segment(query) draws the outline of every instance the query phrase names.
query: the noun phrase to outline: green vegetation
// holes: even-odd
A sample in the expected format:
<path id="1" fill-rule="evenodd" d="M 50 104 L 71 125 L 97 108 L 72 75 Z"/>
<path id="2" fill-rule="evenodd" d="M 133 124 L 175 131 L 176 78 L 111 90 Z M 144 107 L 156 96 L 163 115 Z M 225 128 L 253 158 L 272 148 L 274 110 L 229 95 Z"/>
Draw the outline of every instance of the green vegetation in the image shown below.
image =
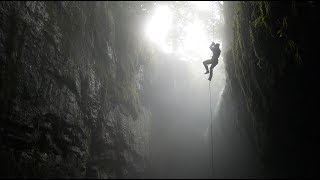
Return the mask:
<path id="1" fill-rule="evenodd" d="M 244 129 L 248 129 L 253 132 L 249 132 L 256 149 L 265 164 L 272 164 L 270 157 L 270 153 L 274 150 L 270 141 L 273 138 L 272 129 L 278 122 L 274 122 L 272 117 L 273 115 L 272 103 L 278 101 L 273 99 L 280 98 L 274 93 L 279 89 L 298 79 L 291 70 L 295 72 L 300 73 L 303 58 L 301 54 L 301 49 L 302 43 L 300 34 L 301 30 L 298 24 L 299 17 L 294 15 L 296 13 L 295 3 L 291 2 L 287 4 L 283 3 L 258 1 L 256 2 L 233 2 L 233 39 L 231 52 L 233 56 L 226 58 L 226 68 L 232 91 L 232 97 L 241 104 L 240 110 L 243 110 L 249 118 L 245 119 L 240 119 L 239 125 L 242 125 Z M 287 6 L 292 7 L 288 9 Z"/>
<path id="2" fill-rule="evenodd" d="M 288 53 L 292 53 L 294 54 L 294 58 L 297 64 L 302 64 L 303 60 L 302 62 L 302 57 L 300 56 L 299 49 L 298 45 L 292 40 L 290 39 L 287 40 L 287 45 L 285 51 Z"/>
<path id="3" fill-rule="evenodd" d="M 287 34 L 288 24 L 287 19 L 288 17 L 286 16 L 285 18 L 284 16 L 281 24 L 281 26 L 277 32 L 278 37 L 280 38 L 282 37 L 287 38 Z"/>
<path id="4" fill-rule="evenodd" d="M 285 51 L 288 55 L 293 54 L 294 59 L 297 64 L 301 64 L 302 62 L 302 58 L 299 53 L 300 51 L 299 47 L 295 41 L 288 35 L 289 25 L 289 20 L 288 15 L 290 14 L 285 15 L 282 17 L 278 17 L 278 19 L 273 19 L 276 17 L 272 17 L 271 12 L 270 14 L 271 9 L 270 2 L 264 1 L 254 1 L 250 3 L 253 9 L 252 11 L 251 18 L 253 19 L 251 25 L 255 29 L 262 27 L 267 31 L 272 38 L 283 38 L 285 43 Z M 292 2 L 292 9 L 293 13 L 295 12 L 296 8 L 295 2 Z"/>
<path id="5" fill-rule="evenodd" d="M 255 28 L 263 27 L 268 31 L 271 36 L 273 36 L 272 30 L 268 22 L 270 22 L 270 2 L 264 1 L 251 1 L 250 4 L 252 7 L 253 8 L 251 16 L 252 22 L 251 26 L 252 25 Z"/>
<path id="6" fill-rule="evenodd" d="M 300 50 L 298 44 L 293 40 L 288 37 L 288 25 L 289 27 L 288 20 L 288 16 L 284 16 L 280 22 L 278 18 L 278 24 L 280 24 L 280 26 L 277 32 L 277 37 L 280 38 L 284 38 L 284 39 L 286 43 L 285 47 L 285 51 L 288 55 L 293 54 L 294 59 L 297 64 L 302 64 L 302 58 L 300 55 Z"/>

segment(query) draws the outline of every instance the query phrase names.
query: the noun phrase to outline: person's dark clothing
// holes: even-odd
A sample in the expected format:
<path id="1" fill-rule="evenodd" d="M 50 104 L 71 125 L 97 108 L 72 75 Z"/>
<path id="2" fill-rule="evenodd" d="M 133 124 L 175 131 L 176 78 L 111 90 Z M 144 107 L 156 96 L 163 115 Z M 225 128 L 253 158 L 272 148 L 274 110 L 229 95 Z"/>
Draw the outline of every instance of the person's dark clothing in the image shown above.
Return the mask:
<path id="1" fill-rule="evenodd" d="M 210 47 L 210 48 L 213 53 L 212 58 L 207 60 L 203 61 L 203 65 L 205 66 L 206 72 L 205 74 L 209 73 L 208 66 L 208 64 L 211 64 L 210 69 L 210 75 L 208 79 L 209 80 L 211 81 L 212 77 L 212 73 L 213 69 L 218 63 L 218 59 L 220 55 L 221 51 L 218 46 L 216 46 L 213 42 Z"/>

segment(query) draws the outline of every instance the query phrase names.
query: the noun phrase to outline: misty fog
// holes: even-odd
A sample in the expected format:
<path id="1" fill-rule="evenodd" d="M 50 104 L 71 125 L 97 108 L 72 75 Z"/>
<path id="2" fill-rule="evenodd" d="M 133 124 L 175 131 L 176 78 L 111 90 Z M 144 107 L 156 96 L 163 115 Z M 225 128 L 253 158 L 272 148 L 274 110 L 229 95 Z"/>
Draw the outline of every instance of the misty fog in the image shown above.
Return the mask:
<path id="1" fill-rule="evenodd" d="M 317 25 L 319 20 L 319 4 L 314 1 L 299 2 L 295 1 L 0 1 L 0 178 L 77 178 L 104 179 L 131 178 L 221 178 L 318 177 L 320 156 L 317 83 L 319 70 L 318 57 Z M 214 68 L 209 74 L 206 64 Z"/>
<path id="2" fill-rule="evenodd" d="M 188 2 L 189 6 L 180 6 L 172 2 L 161 3 L 157 2 L 151 12 L 146 24 L 146 34 L 150 44 L 156 49 L 153 61 L 147 68 L 145 84 L 150 84 L 144 95 L 151 108 L 153 117 L 151 135 L 151 164 L 146 177 L 155 178 L 177 178 L 250 177 L 250 172 L 254 170 L 246 167 L 246 163 L 253 164 L 247 157 L 251 153 L 245 141 L 240 138 L 236 128 L 230 129 L 231 135 L 222 131 L 222 125 L 214 118 L 219 106 L 219 102 L 225 86 L 225 72 L 223 59 L 224 51 L 222 10 L 217 5 L 224 2 Z M 218 65 L 214 68 L 212 82 L 208 81 L 202 61 L 210 59 L 212 55 L 209 46 L 212 41 L 222 44 L 220 57 Z M 172 17 L 176 17 L 175 13 L 184 11 L 191 13 L 192 18 L 184 18 L 184 24 L 171 23 Z M 170 31 L 176 28 L 183 32 L 177 36 L 169 36 Z M 177 41 L 176 39 L 181 40 L 173 46 L 171 42 Z M 212 24 L 207 24 L 207 29 L 202 25 L 209 22 Z M 212 154 L 214 167 L 212 171 Z M 229 123 L 227 128 L 233 128 Z M 211 135 L 216 137 L 211 140 Z M 236 141 L 241 141 L 235 146 Z M 211 102 L 210 99 L 210 88 L 211 90 Z M 213 128 L 211 132 L 211 121 Z M 203 17 L 203 13 L 208 15 Z M 214 146 L 224 146 L 219 148 Z"/>
<path id="3" fill-rule="evenodd" d="M 261 136 L 249 135 L 240 130 L 237 120 L 239 106 L 248 105 L 238 101 L 233 104 L 232 88 L 237 86 L 238 79 L 229 76 L 233 74 L 256 76 L 236 67 L 245 67 L 245 63 L 229 60 L 230 53 L 231 30 L 225 27 L 224 1 L 145 1 L 49 2 L 6 2 L 0 3 L 0 59 L 1 63 L 0 98 L 4 108 L 0 108 L 0 138 L 1 150 L 0 157 L 0 177 L 81 178 L 112 178 L 242 178 L 263 177 L 260 164 L 253 139 Z M 217 64 L 214 68 L 212 80 L 208 80 L 203 61 L 213 59 L 213 42 L 220 44 L 221 53 Z M 234 90 L 240 94 L 244 91 L 242 87 Z M 244 116 L 242 123 L 250 119 Z M 243 81 L 250 86 L 243 77 Z"/>

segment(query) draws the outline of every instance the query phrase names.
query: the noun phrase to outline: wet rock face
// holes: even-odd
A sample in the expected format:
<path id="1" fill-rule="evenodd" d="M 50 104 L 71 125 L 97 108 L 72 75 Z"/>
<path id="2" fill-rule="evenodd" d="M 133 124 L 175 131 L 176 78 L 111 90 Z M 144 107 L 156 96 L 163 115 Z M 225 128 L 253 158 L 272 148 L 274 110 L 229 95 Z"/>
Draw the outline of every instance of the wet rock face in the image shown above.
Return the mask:
<path id="1" fill-rule="evenodd" d="M 315 117 L 317 104 L 316 100 L 318 87 L 313 83 L 318 81 L 315 74 L 318 70 L 319 64 L 317 60 L 317 43 L 314 38 L 318 36 L 319 29 L 313 25 L 320 20 L 316 19 L 319 15 L 318 6 L 313 2 L 237 2 L 235 3 L 228 3 L 231 16 L 227 16 L 226 21 L 229 21 L 229 28 L 233 30 L 232 34 L 226 35 L 231 37 L 229 44 L 230 49 L 226 54 L 227 86 L 224 94 L 225 104 L 220 109 L 235 107 L 232 115 L 222 111 L 220 113 L 221 121 L 229 121 L 233 122 L 248 135 L 262 162 L 268 175 L 272 177 L 310 177 L 319 176 L 317 168 L 319 144 L 316 139 L 320 138 L 316 128 L 319 124 Z"/>
<path id="2" fill-rule="evenodd" d="M 141 69 L 141 62 L 144 56 L 134 42 L 137 37 L 128 31 L 135 28 L 133 18 L 115 2 L 110 3 L 106 2 L 0 2 L 0 9 L 0 79 L 0 99 L 1 103 L 0 116 L 0 151 L 1 177 L 88 177 L 99 178 L 137 177 L 142 173 L 148 161 L 149 129 L 150 115 L 140 101 L 138 88 L 141 78 L 137 78 Z"/>

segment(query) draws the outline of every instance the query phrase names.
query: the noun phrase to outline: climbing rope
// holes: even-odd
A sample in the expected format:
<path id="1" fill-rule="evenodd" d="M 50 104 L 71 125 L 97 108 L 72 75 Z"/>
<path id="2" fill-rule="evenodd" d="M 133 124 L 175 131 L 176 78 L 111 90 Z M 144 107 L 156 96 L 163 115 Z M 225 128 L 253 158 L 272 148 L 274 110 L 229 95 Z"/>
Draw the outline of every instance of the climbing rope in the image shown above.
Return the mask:
<path id="1" fill-rule="evenodd" d="M 212 116 L 212 110 L 211 95 L 211 91 L 210 80 L 209 82 L 209 86 L 210 102 L 210 116 L 211 122 L 210 120 L 211 126 L 210 130 L 211 132 L 211 142 L 210 140 L 211 144 L 211 172 L 210 170 L 211 174 L 212 179 L 213 177 L 214 168 L 213 161 L 213 125 L 212 121 L 213 123 Z"/>

